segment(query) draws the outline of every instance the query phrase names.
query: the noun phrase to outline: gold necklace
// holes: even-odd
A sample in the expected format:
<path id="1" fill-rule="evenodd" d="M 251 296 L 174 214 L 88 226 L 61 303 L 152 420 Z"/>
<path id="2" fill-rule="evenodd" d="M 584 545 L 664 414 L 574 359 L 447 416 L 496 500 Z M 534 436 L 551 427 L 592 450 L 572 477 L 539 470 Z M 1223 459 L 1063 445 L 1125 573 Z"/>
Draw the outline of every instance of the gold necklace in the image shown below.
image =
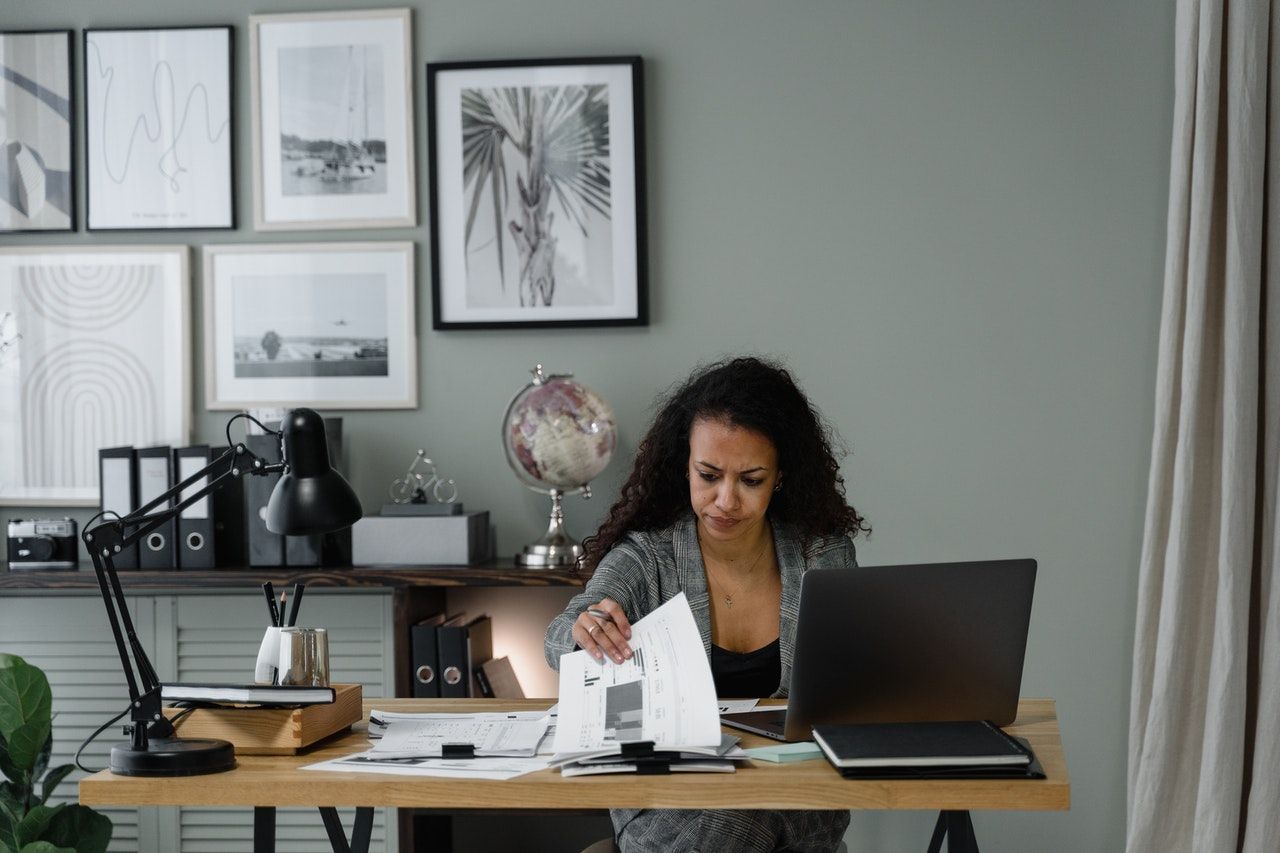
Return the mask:
<path id="1" fill-rule="evenodd" d="M 733 598 L 745 589 L 747 581 L 751 579 L 760 560 L 771 544 L 770 537 L 766 536 L 766 541 L 759 551 L 745 574 L 747 579 L 743 581 L 732 594 L 721 591 L 721 596 L 727 608 L 731 610 L 733 606 Z M 704 564 L 708 571 L 709 578 L 714 578 L 717 584 L 723 587 L 723 582 L 710 571 L 711 562 L 704 557 Z"/>

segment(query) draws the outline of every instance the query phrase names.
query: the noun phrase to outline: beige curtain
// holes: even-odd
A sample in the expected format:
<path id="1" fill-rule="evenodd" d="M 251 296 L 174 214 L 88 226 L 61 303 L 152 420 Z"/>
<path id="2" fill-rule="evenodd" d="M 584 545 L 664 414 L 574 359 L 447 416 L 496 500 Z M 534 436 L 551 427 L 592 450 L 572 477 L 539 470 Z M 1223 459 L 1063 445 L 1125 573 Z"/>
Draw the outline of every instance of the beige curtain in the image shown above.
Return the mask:
<path id="1" fill-rule="evenodd" d="M 1280 557 L 1277 553 L 1277 481 L 1280 441 L 1280 161 L 1280 30 L 1271 3 L 1230 0 L 1179 0 L 1176 26 L 1175 99 L 1164 289 L 1152 454 L 1140 575 L 1130 715 L 1127 850 L 1131 853 L 1167 853 L 1171 851 L 1274 853 L 1280 846 Z"/>

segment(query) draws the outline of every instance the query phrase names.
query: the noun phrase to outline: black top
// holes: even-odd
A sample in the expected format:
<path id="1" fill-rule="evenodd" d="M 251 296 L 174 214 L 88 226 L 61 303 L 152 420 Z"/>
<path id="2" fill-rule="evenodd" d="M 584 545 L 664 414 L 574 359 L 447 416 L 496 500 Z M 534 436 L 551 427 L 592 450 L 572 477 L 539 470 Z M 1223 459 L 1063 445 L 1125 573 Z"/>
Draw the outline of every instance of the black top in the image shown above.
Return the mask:
<path id="1" fill-rule="evenodd" d="M 781 664 L 780 641 L 776 638 L 772 643 L 753 651 L 742 653 L 725 650 L 713 644 L 711 648 L 711 669 L 718 697 L 759 698 L 771 696 L 778 690 L 781 678 Z"/>

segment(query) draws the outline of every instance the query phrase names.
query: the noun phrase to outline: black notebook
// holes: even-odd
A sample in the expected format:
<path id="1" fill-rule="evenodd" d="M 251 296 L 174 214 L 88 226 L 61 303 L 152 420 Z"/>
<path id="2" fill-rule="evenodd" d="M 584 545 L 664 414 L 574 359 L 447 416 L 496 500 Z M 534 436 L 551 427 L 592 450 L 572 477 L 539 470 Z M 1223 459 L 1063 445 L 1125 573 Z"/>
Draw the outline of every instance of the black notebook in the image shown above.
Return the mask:
<path id="1" fill-rule="evenodd" d="M 925 722 L 913 723 L 819 725 L 813 728 L 814 739 L 832 764 L 842 770 L 872 771 L 894 769 L 1006 769 L 1022 772 L 1033 762 L 1033 755 L 1027 746 L 987 722 Z"/>

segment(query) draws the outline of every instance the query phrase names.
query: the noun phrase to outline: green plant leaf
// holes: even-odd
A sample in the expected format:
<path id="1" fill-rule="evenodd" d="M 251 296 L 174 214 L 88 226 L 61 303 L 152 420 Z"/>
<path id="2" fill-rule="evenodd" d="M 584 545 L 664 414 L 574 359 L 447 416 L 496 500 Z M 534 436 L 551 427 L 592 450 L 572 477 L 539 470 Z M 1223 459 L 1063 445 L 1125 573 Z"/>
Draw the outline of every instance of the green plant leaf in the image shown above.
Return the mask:
<path id="1" fill-rule="evenodd" d="M 44 834 L 44 839 L 62 847 L 70 848 L 79 853 L 105 853 L 112 836 L 113 828 L 111 821 L 104 815 L 88 807 L 79 805 L 69 805 L 53 818 Z"/>
<path id="2" fill-rule="evenodd" d="M 9 741 L 11 754 L 17 753 L 13 742 L 18 731 L 27 727 L 33 722 L 42 722 L 46 727 L 50 726 L 52 707 L 52 695 L 46 676 L 39 668 L 21 661 L 0 669 L 0 735 Z M 33 758 L 43 746 L 47 731 L 38 740 L 32 753 Z"/>
<path id="3" fill-rule="evenodd" d="M 32 808 L 22 819 L 17 826 L 14 835 L 16 842 L 15 846 L 21 849 L 26 845 L 39 840 L 52 820 L 65 806 L 61 804 L 57 806 L 37 806 Z"/>
<path id="4" fill-rule="evenodd" d="M 10 850 L 17 850 L 19 846 L 16 836 L 16 831 L 21 819 L 20 810 L 14 810 L 7 804 L 0 801 L 0 847 L 4 847 Z"/>
<path id="5" fill-rule="evenodd" d="M 0 783 L 0 808 L 7 808 L 15 815 L 25 810 L 24 800 L 21 795 L 21 789 L 16 785 L 10 782 Z"/>
<path id="6" fill-rule="evenodd" d="M 51 730 L 41 750 L 38 754 L 31 773 L 31 780 L 33 786 L 44 776 L 51 758 L 53 742 Z"/>
<path id="7" fill-rule="evenodd" d="M 75 765 L 71 764 L 66 764 L 54 768 L 47 773 L 43 778 L 41 785 L 41 793 L 39 799 L 39 804 L 45 804 L 56 788 L 69 774 L 75 770 Z"/>
<path id="8" fill-rule="evenodd" d="M 6 668 L 16 664 L 25 663 L 24 659 L 16 655 L 5 653 L 0 653 L 0 669 Z"/>
<path id="9" fill-rule="evenodd" d="M 30 785 L 32 781 L 32 771 L 38 761 L 44 745 L 50 735 L 48 718 L 35 717 L 12 733 L 7 742 L 8 758 L 12 765 L 24 777 L 17 780 L 20 784 Z"/>
<path id="10" fill-rule="evenodd" d="M 18 853 L 78 853 L 74 848 L 69 848 L 56 846 L 48 841 L 40 840 L 22 847 Z"/>
<path id="11" fill-rule="evenodd" d="M 8 779 L 15 784 L 24 784 L 25 775 L 22 769 L 16 766 L 10 757 L 7 742 L 4 737 L 0 734 L 0 772 Z"/>

